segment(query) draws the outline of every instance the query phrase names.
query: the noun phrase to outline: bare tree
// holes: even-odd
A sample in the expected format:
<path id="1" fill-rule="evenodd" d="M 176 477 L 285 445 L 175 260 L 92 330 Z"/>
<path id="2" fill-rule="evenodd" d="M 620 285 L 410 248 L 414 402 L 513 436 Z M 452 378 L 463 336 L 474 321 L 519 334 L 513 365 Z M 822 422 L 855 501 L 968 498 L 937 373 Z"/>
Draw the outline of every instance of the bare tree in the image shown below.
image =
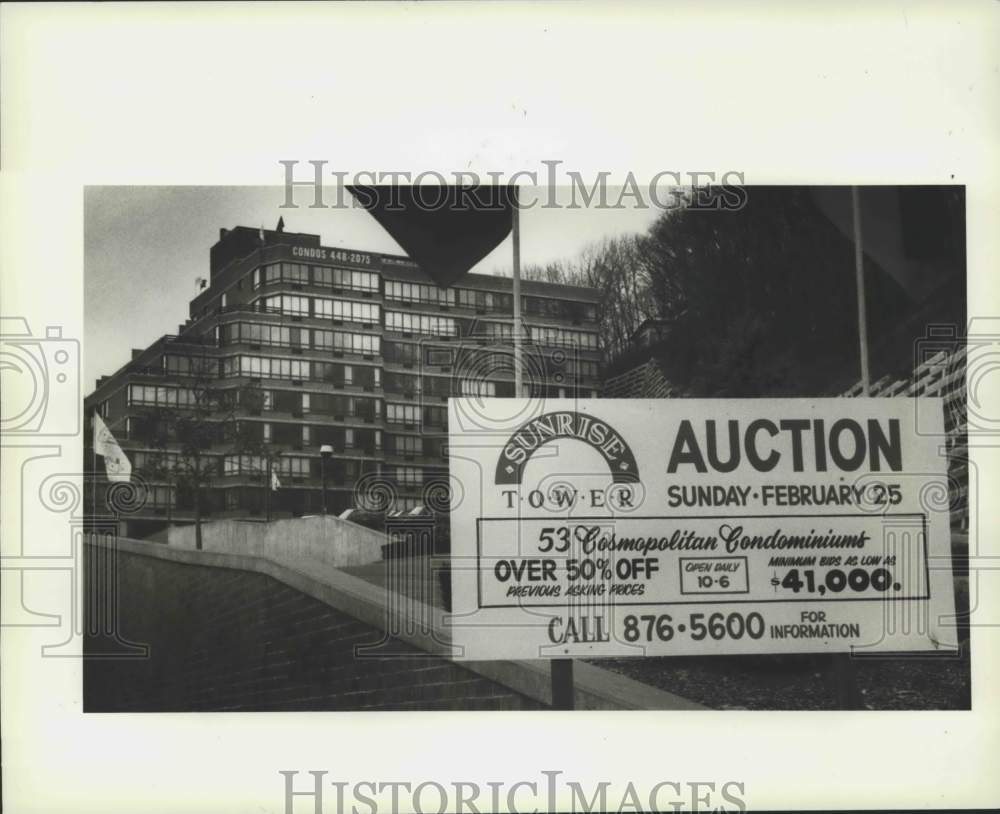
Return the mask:
<path id="1" fill-rule="evenodd" d="M 197 352 L 178 352 L 172 348 L 171 355 L 180 365 L 181 384 L 176 405 L 160 405 L 144 414 L 140 433 L 154 454 L 153 468 L 163 475 L 169 473 L 177 487 L 190 493 L 193 503 L 196 549 L 202 549 L 202 523 L 205 495 L 221 472 L 221 464 L 226 453 L 239 453 L 248 445 L 246 433 L 242 432 L 238 418 L 239 407 L 262 397 L 257 386 L 227 387 L 221 377 L 217 358 Z M 156 457 L 169 461 L 169 447 L 175 447 L 176 459 L 166 470 L 156 463 Z"/>

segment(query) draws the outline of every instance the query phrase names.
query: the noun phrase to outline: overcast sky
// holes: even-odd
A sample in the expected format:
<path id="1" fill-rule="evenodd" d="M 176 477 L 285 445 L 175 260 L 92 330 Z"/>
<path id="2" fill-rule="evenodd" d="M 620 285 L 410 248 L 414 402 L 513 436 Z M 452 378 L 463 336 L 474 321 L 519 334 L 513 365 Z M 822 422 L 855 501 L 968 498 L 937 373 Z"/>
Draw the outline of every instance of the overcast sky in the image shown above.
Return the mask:
<path id="1" fill-rule="evenodd" d="M 129 360 L 131 348 L 144 348 L 164 334 L 175 333 L 188 316 L 188 302 L 197 294 L 196 277 L 209 277 L 209 249 L 218 239 L 219 229 L 242 226 L 274 228 L 280 215 L 287 231 L 320 234 L 322 245 L 402 255 L 401 249 L 364 209 L 308 209 L 311 193 L 297 189 L 299 209 L 279 209 L 285 198 L 282 187 L 88 187 L 85 198 L 85 306 L 84 391 L 90 393 L 98 376 L 112 373 Z M 644 231 L 659 213 L 651 209 L 535 209 L 521 212 L 521 251 L 523 264 L 540 264 L 558 259 L 573 260 L 587 245 L 607 237 Z M 472 270 L 479 273 L 508 272 L 512 261 L 510 237 Z M 335 190 L 330 189 L 328 201 L 335 201 Z"/>

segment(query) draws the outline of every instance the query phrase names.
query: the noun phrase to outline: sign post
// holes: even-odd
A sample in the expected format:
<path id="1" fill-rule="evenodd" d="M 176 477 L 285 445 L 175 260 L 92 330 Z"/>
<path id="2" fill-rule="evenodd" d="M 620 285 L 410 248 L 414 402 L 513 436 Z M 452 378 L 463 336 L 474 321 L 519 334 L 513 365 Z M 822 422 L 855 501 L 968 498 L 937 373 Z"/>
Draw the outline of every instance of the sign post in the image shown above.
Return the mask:
<path id="1" fill-rule="evenodd" d="M 573 660 L 566 658 L 556 658 L 551 661 L 552 708 L 558 710 L 573 710 L 575 705 L 575 694 L 573 672 Z"/>
<path id="2" fill-rule="evenodd" d="M 942 402 L 937 399 L 534 400 L 516 399 L 450 400 L 450 473 L 465 489 L 452 514 L 453 639 L 465 659 L 551 659 L 554 707 L 572 706 L 572 658 L 795 653 L 839 654 L 952 649 L 957 647 L 955 630 L 943 621 L 954 615 L 948 515 L 925 506 L 928 490 L 948 488 L 944 462 L 936 450 L 944 436 Z M 844 709 L 860 705 L 856 685 L 846 680 L 849 658 L 839 659 L 838 701 Z"/>

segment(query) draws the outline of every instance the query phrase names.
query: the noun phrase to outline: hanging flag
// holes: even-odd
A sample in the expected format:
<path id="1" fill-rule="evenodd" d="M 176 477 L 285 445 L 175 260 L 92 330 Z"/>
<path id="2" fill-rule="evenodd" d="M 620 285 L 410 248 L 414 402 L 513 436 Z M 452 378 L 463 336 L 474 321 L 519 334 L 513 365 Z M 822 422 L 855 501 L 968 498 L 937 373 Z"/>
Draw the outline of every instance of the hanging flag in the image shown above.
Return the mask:
<path id="1" fill-rule="evenodd" d="M 271 473 L 271 490 L 276 491 L 282 487 L 281 483 L 278 477 L 277 471 L 272 468 Z"/>
<path id="2" fill-rule="evenodd" d="M 113 482 L 130 482 L 132 466 L 129 460 L 110 431 L 97 413 L 93 415 L 94 453 L 103 457 L 108 479 Z"/>
<path id="3" fill-rule="evenodd" d="M 347 186 L 359 205 L 368 211 L 418 266 L 440 286 L 452 285 L 502 242 L 511 231 L 515 187 L 481 185 L 477 186 Z"/>

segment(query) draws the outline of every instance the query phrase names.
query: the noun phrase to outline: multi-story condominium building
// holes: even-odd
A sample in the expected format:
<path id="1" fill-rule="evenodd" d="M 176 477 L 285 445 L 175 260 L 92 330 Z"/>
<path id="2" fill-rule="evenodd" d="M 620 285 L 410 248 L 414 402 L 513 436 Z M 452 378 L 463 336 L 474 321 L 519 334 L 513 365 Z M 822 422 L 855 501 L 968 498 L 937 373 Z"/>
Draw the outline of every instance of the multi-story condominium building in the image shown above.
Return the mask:
<path id="1" fill-rule="evenodd" d="M 431 490 L 447 481 L 447 400 L 449 396 L 514 396 L 512 282 L 509 278 L 469 274 L 451 288 L 439 288 L 408 258 L 320 246 L 319 236 L 239 227 L 222 231 L 210 254 L 210 279 L 190 304 L 189 317 L 176 334 L 163 337 L 144 350 L 134 350 L 131 361 L 112 375 L 102 377 L 84 405 L 88 416 L 96 410 L 119 441 L 147 490 L 146 504 L 131 516 L 129 534 L 151 533 L 169 522 L 191 521 L 196 490 L 202 513 L 213 516 L 252 516 L 336 512 L 357 506 L 359 482 L 370 486 L 376 481 L 396 510 L 410 510 L 427 502 Z M 526 281 L 521 286 L 526 395 L 595 397 L 601 385 L 597 327 L 598 291 L 586 288 Z M 185 444 L 170 428 L 187 414 L 202 415 L 210 399 L 214 409 L 204 420 L 218 430 L 205 436 L 201 479 L 184 478 Z"/>

